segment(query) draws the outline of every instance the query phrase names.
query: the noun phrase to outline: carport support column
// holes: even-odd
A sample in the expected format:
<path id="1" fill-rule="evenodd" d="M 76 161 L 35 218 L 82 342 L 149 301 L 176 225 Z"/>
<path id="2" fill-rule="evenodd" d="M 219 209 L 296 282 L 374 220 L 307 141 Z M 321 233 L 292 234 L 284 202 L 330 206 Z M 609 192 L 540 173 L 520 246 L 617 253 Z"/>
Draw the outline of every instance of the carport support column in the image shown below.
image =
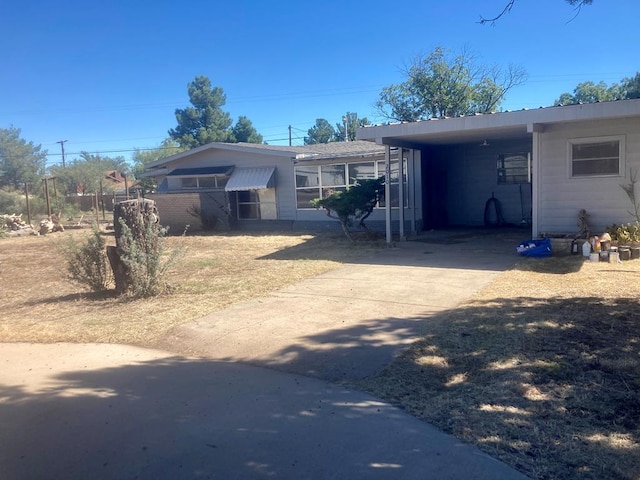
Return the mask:
<path id="1" fill-rule="evenodd" d="M 398 181 L 399 188 L 398 189 L 398 201 L 399 205 L 398 209 L 399 215 L 399 240 L 402 241 L 406 240 L 404 229 L 405 214 L 404 203 L 404 183 L 403 181 L 405 172 L 404 171 L 404 158 L 405 152 L 409 151 L 403 148 L 398 148 L 399 156 L 398 160 L 399 164 L 398 173 L 399 176 Z"/>
<path id="2" fill-rule="evenodd" d="M 385 212 L 386 234 L 386 241 L 387 245 L 392 245 L 391 219 L 391 200 L 390 181 L 391 173 L 390 158 L 391 154 L 390 152 L 391 148 L 388 144 L 385 147 Z"/>

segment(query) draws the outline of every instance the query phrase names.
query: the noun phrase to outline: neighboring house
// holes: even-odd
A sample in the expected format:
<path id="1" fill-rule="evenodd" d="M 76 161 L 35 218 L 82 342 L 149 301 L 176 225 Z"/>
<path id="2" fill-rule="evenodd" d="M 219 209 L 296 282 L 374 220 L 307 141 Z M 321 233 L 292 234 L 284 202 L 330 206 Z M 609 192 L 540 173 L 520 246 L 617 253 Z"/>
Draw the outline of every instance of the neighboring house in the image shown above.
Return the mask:
<path id="1" fill-rule="evenodd" d="M 602 232 L 609 224 L 635 221 L 629 212 L 635 209 L 621 186 L 630 184 L 632 171 L 640 172 L 640 99 L 544 108 L 359 128 L 356 138 L 392 148 L 400 148 L 421 167 L 409 180 L 409 202 L 415 201 L 419 224 L 426 229 L 458 225 L 484 225 L 488 205 L 490 220 L 495 219 L 495 201 L 487 202 L 492 196 L 499 200 L 505 222 L 513 224 L 531 224 L 534 235 L 578 232 L 577 220 L 579 209 L 586 209 L 592 232 Z"/>
<path id="2" fill-rule="evenodd" d="M 241 143 L 212 143 L 147 164 L 143 177 L 155 177 L 158 185 L 157 193 L 148 197 L 156 200 L 162 223 L 179 232 L 188 224 L 192 228 L 287 229 L 340 229 L 339 223 L 311 205 L 310 200 L 347 188 L 359 179 L 376 178 L 385 174 L 385 147 L 369 142 L 356 141 L 291 147 Z M 390 203 L 397 217 L 399 197 L 399 164 L 396 149 L 389 160 L 391 174 Z M 384 200 L 366 223 L 371 227 L 385 229 Z M 404 202 L 409 212 L 413 210 L 405 195 Z M 404 170 L 414 167 L 405 159 Z"/>

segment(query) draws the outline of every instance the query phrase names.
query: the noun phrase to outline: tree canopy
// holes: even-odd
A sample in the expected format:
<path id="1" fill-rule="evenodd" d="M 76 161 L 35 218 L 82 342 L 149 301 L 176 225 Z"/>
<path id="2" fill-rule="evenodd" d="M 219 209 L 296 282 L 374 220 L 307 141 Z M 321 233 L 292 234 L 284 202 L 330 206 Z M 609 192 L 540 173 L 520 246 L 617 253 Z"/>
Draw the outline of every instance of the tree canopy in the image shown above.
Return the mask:
<path id="1" fill-rule="evenodd" d="M 144 178 L 141 176 L 145 170 L 145 166 L 150 163 L 186 150 L 186 147 L 180 147 L 172 138 L 166 138 L 157 148 L 148 150 L 136 149 L 132 155 L 133 165 L 133 173 L 144 194 L 153 192 L 156 188 L 155 179 L 150 177 Z"/>
<path id="2" fill-rule="evenodd" d="M 45 174 L 46 160 L 47 150 L 41 150 L 41 145 L 34 145 L 33 142 L 28 142 L 20 137 L 21 130 L 12 126 L 6 129 L 0 129 L 0 186 L 10 186 L 14 188 L 19 188 L 25 183 L 34 183 Z"/>
<path id="3" fill-rule="evenodd" d="M 595 83 L 591 81 L 580 82 L 574 89 L 572 93 L 565 92 L 561 94 L 559 98 L 555 100 L 554 106 L 587 103 L 591 103 L 627 99 L 640 98 L 640 71 L 634 77 L 628 78 L 623 78 L 620 83 L 614 83 L 609 85 L 602 81 Z"/>
<path id="4" fill-rule="evenodd" d="M 324 118 L 317 118 L 315 125 L 308 130 L 308 136 L 304 137 L 304 144 L 307 145 L 332 142 L 336 140 L 336 132 L 332 125 Z"/>
<path id="5" fill-rule="evenodd" d="M 192 106 L 175 110 L 177 126 L 168 132 L 171 139 L 175 140 L 181 147 L 192 148 L 213 142 L 239 142 L 262 143 L 262 137 L 257 132 L 247 117 L 241 116 L 236 126 L 232 128 L 232 119 L 229 113 L 221 109 L 226 103 L 226 95 L 221 87 L 212 87 L 210 79 L 205 76 L 197 76 L 194 81 L 188 84 L 188 96 Z"/>
<path id="6" fill-rule="evenodd" d="M 123 156 L 114 157 L 102 156 L 98 154 L 91 154 L 87 152 L 81 152 L 80 157 L 72 159 L 64 168 L 60 165 L 51 167 L 51 173 L 61 182 L 68 193 L 79 193 L 83 195 L 100 192 L 100 182 L 104 179 L 109 171 L 117 171 L 124 174 L 128 174 L 129 168 Z M 103 188 L 109 190 L 108 184 L 104 183 Z"/>
<path id="7" fill-rule="evenodd" d="M 337 123 L 335 128 L 331 125 L 329 121 L 323 118 L 316 119 L 316 123 L 308 131 L 307 135 L 304 139 L 305 145 L 335 142 L 341 142 L 346 141 L 348 135 L 348 141 L 356 141 L 356 128 L 371 124 L 366 117 L 362 118 L 358 118 L 357 113 L 348 112 L 343 118 L 343 121 Z M 345 121 L 346 123 L 346 136 L 345 133 Z"/>
<path id="8" fill-rule="evenodd" d="M 497 66 L 480 64 L 472 52 L 464 50 L 454 55 L 448 50 L 442 47 L 437 47 L 430 54 L 417 56 L 411 64 L 404 69 L 403 73 L 406 79 L 403 83 L 386 87 L 382 91 L 376 106 L 381 115 L 392 121 L 416 121 L 424 119 L 450 117 L 496 111 L 508 92 L 513 88 L 525 82 L 527 75 L 522 67 L 511 65 L 504 69 Z"/>

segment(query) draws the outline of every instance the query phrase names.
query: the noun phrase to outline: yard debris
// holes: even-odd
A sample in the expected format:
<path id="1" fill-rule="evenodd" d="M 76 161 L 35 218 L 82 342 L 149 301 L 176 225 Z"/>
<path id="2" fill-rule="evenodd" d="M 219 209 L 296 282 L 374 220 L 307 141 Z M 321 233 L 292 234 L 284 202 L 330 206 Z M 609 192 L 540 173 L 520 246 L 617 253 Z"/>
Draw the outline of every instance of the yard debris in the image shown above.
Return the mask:
<path id="1" fill-rule="evenodd" d="M 33 235 L 37 235 L 37 233 L 32 226 L 26 223 L 22 218 L 22 214 L 5 214 L 0 216 L 0 230 L 3 232 L 7 232 L 10 236 Z"/>
<path id="2" fill-rule="evenodd" d="M 64 232 L 64 226 L 60 223 L 59 216 L 55 214 L 48 218 L 40 221 L 39 227 L 39 234 L 43 235 L 55 232 Z"/>

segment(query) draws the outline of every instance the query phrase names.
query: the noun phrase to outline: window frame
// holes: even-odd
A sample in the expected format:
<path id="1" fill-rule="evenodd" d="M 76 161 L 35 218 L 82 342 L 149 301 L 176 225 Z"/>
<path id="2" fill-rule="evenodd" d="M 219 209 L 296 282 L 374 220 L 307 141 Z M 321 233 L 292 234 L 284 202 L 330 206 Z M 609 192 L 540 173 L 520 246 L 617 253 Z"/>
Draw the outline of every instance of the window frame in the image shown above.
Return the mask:
<path id="1" fill-rule="evenodd" d="M 294 175 L 295 197 L 296 210 L 316 210 L 313 206 L 301 207 L 298 201 L 298 192 L 305 190 L 317 190 L 318 194 L 315 198 L 323 198 L 323 192 L 333 190 L 344 190 L 354 185 L 358 179 L 350 178 L 350 167 L 359 164 L 373 164 L 374 172 L 374 178 L 378 178 L 385 175 L 384 166 L 385 160 L 378 157 L 371 159 L 353 162 L 347 162 L 327 163 L 312 165 L 296 165 L 294 168 Z M 334 167 L 339 166 L 344 167 L 345 184 L 335 185 L 324 185 L 322 179 L 322 167 Z M 296 168 L 308 169 L 313 168 L 317 168 L 318 185 L 310 186 L 298 186 L 297 181 Z M 403 157 L 403 183 L 405 191 L 404 200 L 405 208 L 408 208 L 408 197 L 407 193 L 408 185 L 408 159 Z M 390 184 L 391 189 L 399 189 L 399 178 L 393 179 L 393 174 Z M 392 158 L 391 163 L 395 163 L 399 166 L 400 158 Z M 384 208 L 384 198 L 381 203 L 374 208 L 378 209 Z M 391 209 L 397 209 L 399 205 L 392 205 Z M 400 169 L 396 167 L 396 172 Z"/>
<path id="2" fill-rule="evenodd" d="M 577 180 L 582 179 L 587 179 L 613 177 L 621 177 L 625 175 L 626 166 L 625 165 L 626 152 L 625 135 L 614 135 L 612 136 L 591 137 L 567 139 L 567 160 L 568 178 Z M 573 173 L 574 169 L 574 162 L 583 160 L 586 161 L 590 159 L 580 159 L 574 160 L 573 155 L 573 149 L 574 145 L 583 145 L 607 143 L 618 142 L 618 168 L 617 172 L 613 173 L 581 174 L 576 175 Z M 591 159 L 595 161 L 600 159 Z"/>
<path id="3" fill-rule="evenodd" d="M 177 177 L 180 182 L 180 190 L 194 191 L 197 190 L 220 190 L 224 188 L 229 178 L 229 175 L 195 175 L 193 176 L 181 176 Z M 215 186 L 210 186 L 200 187 L 200 179 L 215 179 Z M 195 186 L 187 187 L 183 185 L 184 180 L 195 180 Z"/>

